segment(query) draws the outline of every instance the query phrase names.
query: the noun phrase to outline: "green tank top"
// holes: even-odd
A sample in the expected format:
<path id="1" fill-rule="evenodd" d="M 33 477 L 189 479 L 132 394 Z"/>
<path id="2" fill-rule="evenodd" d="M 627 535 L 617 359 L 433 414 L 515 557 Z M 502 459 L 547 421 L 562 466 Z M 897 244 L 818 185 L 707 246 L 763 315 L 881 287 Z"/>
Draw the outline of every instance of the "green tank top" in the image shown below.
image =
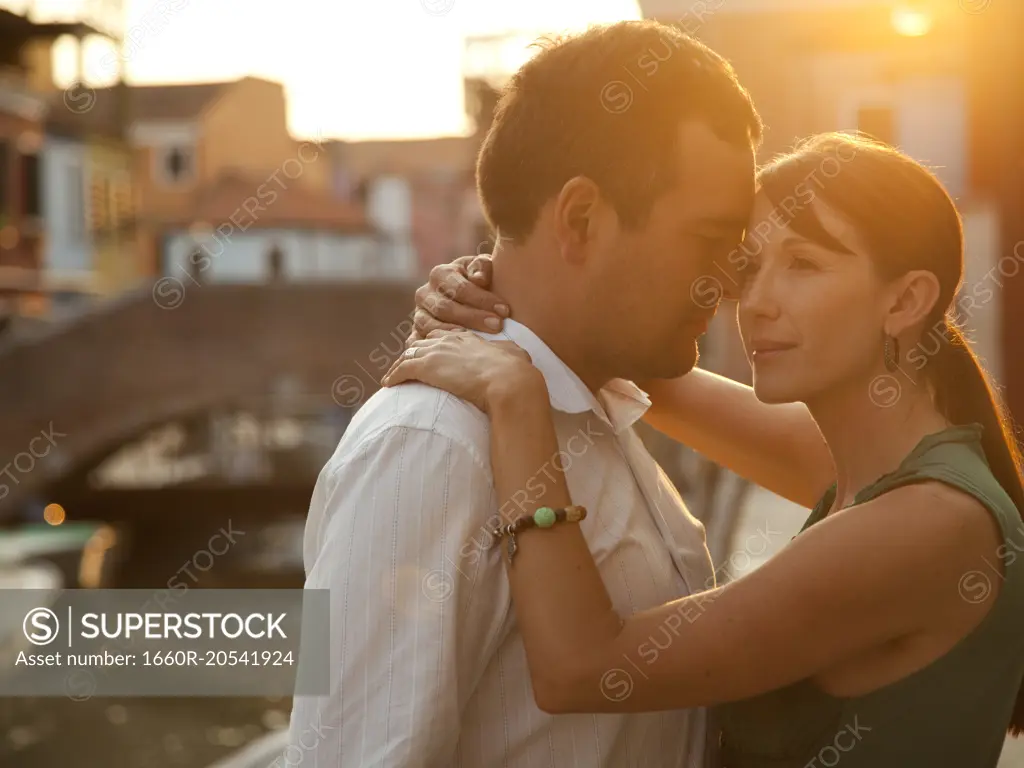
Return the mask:
<path id="1" fill-rule="evenodd" d="M 980 443 L 981 425 L 955 426 L 923 438 L 897 469 L 857 493 L 854 504 L 865 502 L 900 486 L 931 480 L 941 481 L 976 497 L 996 518 L 1006 541 L 989 559 L 990 568 L 965 574 L 960 583 L 963 599 L 981 601 L 996 581 L 1002 582 L 1000 594 L 982 622 L 942 657 L 907 677 L 862 696 L 842 699 L 828 695 L 807 680 L 753 698 L 716 707 L 713 718 L 719 726 L 722 763 L 725 768 L 973 768 L 995 768 L 1024 672 L 1024 556 L 1024 526 L 1014 503 L 992 475 Z M 800 532 L 824 518 L 834 502 L 834 485 L 818 503 Z M 870 567 L 869 553 L 865 553 L 865 567 Z"/>

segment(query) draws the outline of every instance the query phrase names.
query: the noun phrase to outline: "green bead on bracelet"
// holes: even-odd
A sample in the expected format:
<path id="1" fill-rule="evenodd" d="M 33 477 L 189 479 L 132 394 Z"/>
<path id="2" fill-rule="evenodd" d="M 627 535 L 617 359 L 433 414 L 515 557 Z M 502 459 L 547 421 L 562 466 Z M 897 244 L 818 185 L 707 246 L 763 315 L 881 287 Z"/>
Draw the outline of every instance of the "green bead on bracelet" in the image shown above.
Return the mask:
<path id="1" fill-rule="evenodd" d="M 554 525 L 557 520 L 557 516 L 555 510 L 549 507 L 541 507 L 534 512 L 533 519 L 537 527 L 544 528 L 548 528 Z"/>
<path id="2" fill-rule="evenodd" d="M 499 526 L 491 532 L 495 542 L 504 536 L 508 537 L 508 550 L 510 562 L 517 549 L 516 534 L 530 527 L 549 528 L 560 522 L 579 522 L 585 519 L 587 513 L 585 507 L 575 505 L 556 510 L 549 507 L 538 508 L 533 515 L 519 517 L 513 522 Z"/>

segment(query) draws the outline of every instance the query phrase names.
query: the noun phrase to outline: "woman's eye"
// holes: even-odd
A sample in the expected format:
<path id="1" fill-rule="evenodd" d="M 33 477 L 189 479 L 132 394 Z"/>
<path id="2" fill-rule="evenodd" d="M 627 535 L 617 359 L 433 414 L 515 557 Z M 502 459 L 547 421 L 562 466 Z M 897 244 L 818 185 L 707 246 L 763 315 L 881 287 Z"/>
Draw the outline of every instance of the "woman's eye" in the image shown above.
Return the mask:
<path id="1" fill-rule="evenodd" d="M 818 266 L 816 263 L 804 257 L 796 256 L 792 259 L 791 264 L 795 269 L 802 270 L 817 270 Z"/>

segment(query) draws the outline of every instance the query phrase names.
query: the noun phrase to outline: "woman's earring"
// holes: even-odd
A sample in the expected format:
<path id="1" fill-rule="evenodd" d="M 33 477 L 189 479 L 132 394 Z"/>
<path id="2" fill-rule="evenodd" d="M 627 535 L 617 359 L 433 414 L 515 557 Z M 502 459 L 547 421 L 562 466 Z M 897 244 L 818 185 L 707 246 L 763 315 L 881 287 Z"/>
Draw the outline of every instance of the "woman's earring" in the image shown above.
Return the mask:
<path id="1" fill-rule="evenodd" d="M 899 347 L 898 340 L 894 337 L 886 336 L 884 348 L 884 363 L 887 370 L 891 372 L 897 370 L 899 362 Z"/>

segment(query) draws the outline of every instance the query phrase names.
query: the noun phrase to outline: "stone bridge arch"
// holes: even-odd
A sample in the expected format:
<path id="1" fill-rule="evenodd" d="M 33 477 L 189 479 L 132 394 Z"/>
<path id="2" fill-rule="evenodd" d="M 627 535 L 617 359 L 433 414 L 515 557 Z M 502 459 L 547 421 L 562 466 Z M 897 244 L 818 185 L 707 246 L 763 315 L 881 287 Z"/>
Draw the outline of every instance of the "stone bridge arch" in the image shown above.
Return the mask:
<path id="1" fill-rule="evenodd" d="M 158 305 L 158 284 L 99 306 L 79 317 L 34 334 L 6 339 L 0 346 L 0 520 L 9 517 L 23 500 L 84 469 L 151 426 L 232 401 L 284 396 L 335 404 L 339 408 L 354 408 L 377 389 L 380 378 L 408 331 L 414 285 L 388 283 L 360 284 L 202 285 L 189 292 L 182 303 L 171 310 Z"/>

